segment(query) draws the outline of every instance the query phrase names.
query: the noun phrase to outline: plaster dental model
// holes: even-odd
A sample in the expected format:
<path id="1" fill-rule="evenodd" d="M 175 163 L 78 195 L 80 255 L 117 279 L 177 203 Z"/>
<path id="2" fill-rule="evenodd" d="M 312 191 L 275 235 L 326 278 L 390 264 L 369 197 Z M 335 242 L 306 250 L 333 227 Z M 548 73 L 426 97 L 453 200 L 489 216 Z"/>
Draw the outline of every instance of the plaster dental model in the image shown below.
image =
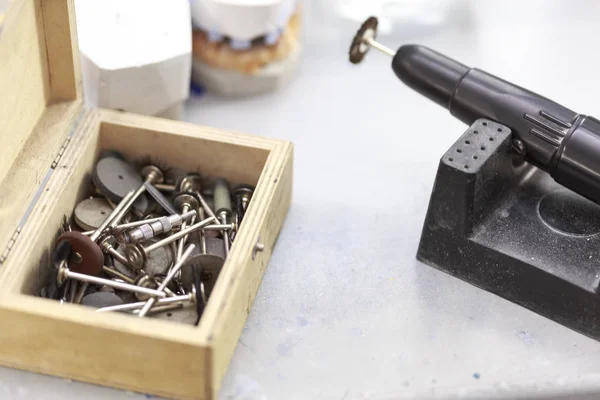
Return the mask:
<path id="1" fill-rule="evenodd" d="M 302 50 L 299 38 L 300 32 L 300 6 L 297 0 L 190 0 L 193 26 L 193 56 L 192 79 L 197 83 L 203 84 L 208 90 L 224 95 L 244 95 L 261 93 L 274 90 L 286 84 L 295 74 Z"/>

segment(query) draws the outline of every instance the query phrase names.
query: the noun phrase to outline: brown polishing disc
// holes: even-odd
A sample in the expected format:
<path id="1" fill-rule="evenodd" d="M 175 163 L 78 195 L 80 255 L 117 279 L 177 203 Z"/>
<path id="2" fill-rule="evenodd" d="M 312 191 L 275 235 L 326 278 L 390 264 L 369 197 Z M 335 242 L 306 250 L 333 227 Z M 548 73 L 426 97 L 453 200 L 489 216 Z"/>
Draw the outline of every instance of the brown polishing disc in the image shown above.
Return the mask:
<path id="1" fill-rule="evenodd" d="M 365 38 L 369 37 L 375 39 L 377 32 L 378 21 L 376 17 L 371 16 L 365 21 L 357 32 L 352 42 L 349 52 L 349 59 L 351 63 L 357 64 L 361 62 L 364 57 L 370 46 L 365 43 Z"/>
<path id="2" fill-rule="evenodd" d="M 68 264 L 69 270 L 74 272 L 97 276 L 101 273 L 104 262 L 104 255 L 98 245 L 88 237 L 78 232 L 73 231 L 71 232 L 66 232 L 59 236 L 58 242 L 65 240 L 69 241 L 71 245 L 71 256 Z"/>

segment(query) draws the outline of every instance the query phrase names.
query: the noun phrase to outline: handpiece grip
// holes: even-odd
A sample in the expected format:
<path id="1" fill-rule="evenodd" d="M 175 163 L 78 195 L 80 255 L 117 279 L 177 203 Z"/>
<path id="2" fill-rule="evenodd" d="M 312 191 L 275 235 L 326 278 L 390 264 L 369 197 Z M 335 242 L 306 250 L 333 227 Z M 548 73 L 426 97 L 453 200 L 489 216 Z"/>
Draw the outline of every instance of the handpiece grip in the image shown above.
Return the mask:
<path id="1" fill-rule="evenodd" d="M 510 127 L 513 132 L 513 138 L 523 143 L 527 161 L 550 173 L 557 182 L 600 204 L 600 122 L 594 118 L 581 115 L 551 100 L 478 69 L 470 68 L 424 46 L 404 45 L 398 50 L 392 61 L 392 68 L 400 80 L 418 92 L 446 108 L 458 119 L 470 125 L 479 118 L 486 118 Z"/>

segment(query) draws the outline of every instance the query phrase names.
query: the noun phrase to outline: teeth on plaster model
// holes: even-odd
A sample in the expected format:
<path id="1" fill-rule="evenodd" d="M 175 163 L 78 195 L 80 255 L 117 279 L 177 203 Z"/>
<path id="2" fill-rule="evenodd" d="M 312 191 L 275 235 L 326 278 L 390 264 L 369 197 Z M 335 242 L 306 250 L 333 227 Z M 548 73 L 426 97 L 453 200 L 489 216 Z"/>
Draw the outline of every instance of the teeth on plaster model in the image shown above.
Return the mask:
<path id="1" fill-rule="evenodd" d="M 270 45 L 275 45 L 280 38 L 283 32 L 282 28 L 272 32 L 267 33 L 265 37 L 264 38 L 264 43 L 267 45 L 272 46 Z"/>
<path id="2" fill-rule="evenodd" d="M 231 39 L 230 42 L 230 47 L 235 50 L 245 50 L 250 49 L 252 44 L 250 40 L 245 40 Z"/>
<path id="3" fill-rule="evenodd" d="M 298 0 L 195 0 L 190 2 L 191 14 L 194 25 L 205 31 L 215 31 L 225 37 L 237 40 L 250 41 L 255 38 L 261 37 L 277 28 L 286 27 L 291 17 L 297 10 Z"/>
<path id="4" fill-rule="evenodd" d="M 224 38 L 225 37 L 221 34 L 213 30 L 209 31 L 208 32 L 207 37 L 209 42 L 219 42 L 223 40 Z"/>

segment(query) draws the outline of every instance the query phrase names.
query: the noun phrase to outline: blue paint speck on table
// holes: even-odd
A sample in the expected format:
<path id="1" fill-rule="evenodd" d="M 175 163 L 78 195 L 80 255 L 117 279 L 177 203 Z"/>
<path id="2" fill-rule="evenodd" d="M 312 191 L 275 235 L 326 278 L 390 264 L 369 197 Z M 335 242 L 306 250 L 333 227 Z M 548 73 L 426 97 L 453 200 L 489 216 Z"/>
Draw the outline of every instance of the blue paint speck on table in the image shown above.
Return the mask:
<path id="1" fill-rule="evenodd" d="M 480 379 L 480 374 L 478 373 L 474 373 L 473 376 L 474 379 Z"/>

